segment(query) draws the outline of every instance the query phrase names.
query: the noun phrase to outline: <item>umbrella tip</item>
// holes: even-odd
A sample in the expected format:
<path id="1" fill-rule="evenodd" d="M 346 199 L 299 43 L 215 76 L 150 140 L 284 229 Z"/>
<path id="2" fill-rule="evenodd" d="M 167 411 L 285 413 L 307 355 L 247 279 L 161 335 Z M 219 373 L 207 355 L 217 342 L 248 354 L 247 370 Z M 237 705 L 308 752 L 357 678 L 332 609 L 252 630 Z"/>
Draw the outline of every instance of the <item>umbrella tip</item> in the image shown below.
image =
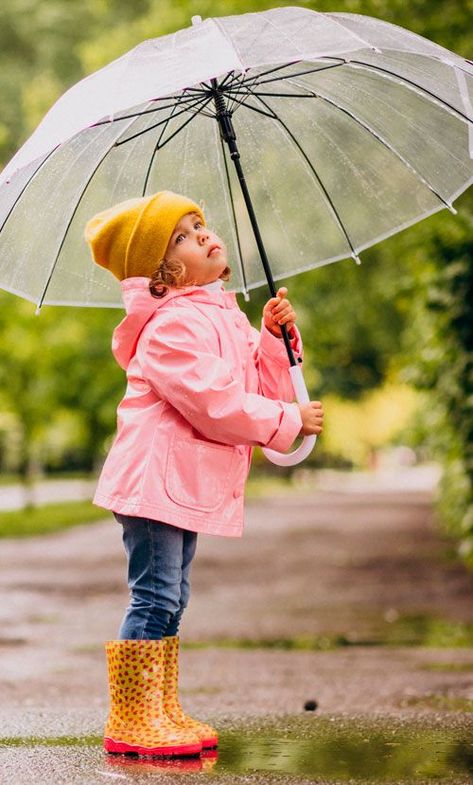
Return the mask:
<path id="1" fill-rule="evenodd" d="M 353 258 L 357 265 L 361 265 L 361 260 L 358 255 L 354 251 L 351 255 L 352 259 Z"/>
<path id="2" fill-rule="evenodd" d="M 456 209 L 453 205 L 449 204 L 448 203 L 448 208 L 450 212 L 454 215 L 456 215 L 458 214 Z"/>
<path id="3" fill-rule="evenodd" d="M 35 315 L 38 316 L 40 315 L 41 311 L 41 306 L 42 305 L 38 304 L 35 310 Z"/>
<path id="4" fill-rule="evenodd" d="M 192 25 L 196 25 L 200 23 L 202 23 L 202 17 L 199 15 L 195 15 L 191 17 L 191 19 Z"/>

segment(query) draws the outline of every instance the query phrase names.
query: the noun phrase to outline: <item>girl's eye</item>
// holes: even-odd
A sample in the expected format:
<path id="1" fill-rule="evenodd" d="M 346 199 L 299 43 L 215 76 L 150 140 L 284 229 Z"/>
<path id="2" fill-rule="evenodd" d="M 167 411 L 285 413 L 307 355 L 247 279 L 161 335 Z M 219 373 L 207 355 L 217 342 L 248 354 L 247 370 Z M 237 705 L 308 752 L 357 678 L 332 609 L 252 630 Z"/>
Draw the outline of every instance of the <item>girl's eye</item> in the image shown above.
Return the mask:
<path id="1" fill-rule="evenodd" d="M 179 234 L 176 238 L 175 242 L 177 245 L 180 241 L 180 238 L 185 236 L 183 234 Z M 194 225 L 194 228 L 198 227 L 196 226 L 202 227 L 203 225 L 200 221 L 196 221 Z"/>

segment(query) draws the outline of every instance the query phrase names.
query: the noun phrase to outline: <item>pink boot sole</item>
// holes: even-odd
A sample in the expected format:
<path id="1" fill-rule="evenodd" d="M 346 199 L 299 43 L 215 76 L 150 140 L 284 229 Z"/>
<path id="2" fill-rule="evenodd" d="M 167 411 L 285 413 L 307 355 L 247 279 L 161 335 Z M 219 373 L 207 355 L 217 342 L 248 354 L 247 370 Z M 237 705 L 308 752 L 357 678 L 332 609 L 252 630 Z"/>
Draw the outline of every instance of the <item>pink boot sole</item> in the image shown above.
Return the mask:
<path id="1" fill-rule="evenodd" d="M 133 753 L 143 755 L 156 755 L 179 756 L 185 756 L 198 755 L 202 749 L 202 743 L 160 747 L 149 748 L 117 741 L 109 737 L 105 737 L 103 744 L 105 750 L 110 753 Z"/>
<path id="2" fill-rule="evenodd" d="M 211 737 L 204 739 L 201 740 L 203 750 L 204 749 L 217 747 L 218 743 L 218 738 L 216 735 L 215 737 Z"/>

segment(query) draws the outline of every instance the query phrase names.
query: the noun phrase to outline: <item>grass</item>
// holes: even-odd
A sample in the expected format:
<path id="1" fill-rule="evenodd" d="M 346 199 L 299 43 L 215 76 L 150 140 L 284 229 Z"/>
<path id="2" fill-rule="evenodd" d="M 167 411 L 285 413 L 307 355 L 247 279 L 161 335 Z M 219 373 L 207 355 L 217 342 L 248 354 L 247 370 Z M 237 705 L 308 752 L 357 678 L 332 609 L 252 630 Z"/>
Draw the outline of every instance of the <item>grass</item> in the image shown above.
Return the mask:
<path id="1" fill-rule="evenodd" d="M 410 696 L 401 700 L 399 704 L 401 708 L 409 707 L 422 708 L 428 708 L 432 710 L 451 712 L 471 713 L 473 710 L 473 700 L 460 696 L 449 695 L 433 693 L 429 693 L 425 695 Z"/>
<path id="2" fill-rule="evenodd" d="M 88 735 L 86 736 L 59 736 L 55 737 L 47 736 L 4 737 L 0 737 L 0 747 L 26 747 L 31 748 L 37 746 L 77 746 L 82 747 L 97 746 L 101 746 L 103 739 L 101 736 Z"/>
<path id="3" fill-rule="evenodd" d="M 241 649 L 259 650 L 264 649 L 284 651 L 323 651 L 335 649 L 349 645 L 348 640 L 342 635 L 322 635 L 316 636 L 266 639 L 224 638 L 208 641 L 199 641 L 184 643 L 181 644 L 183 648 L 193 649 L 218 648 Z"/>
<path id="4" fill-rule="evenodd" d="M 422 670 L 438 672 L 468 672 L 473 671 L 473 662 L 464 662 L 460 663 L 448 662 L 445 663 L 441 662 L 434 663 L 428 663 L 418 667 Z"/>
<path id="5" fill-rule="evenodd" d="M 42 474 L 38 476 L 36 482 L 46 483 L 53 482 L 60 480 L 93 480 L 96 476 L 90 472 L 82 471 L 66 471 L 64 472 L 58 472 L 51 474 Z M 22 477 L 18 474 L 17 473 L 0 473 L 0 486 L 18 485 L 23 483 Z"/>
<path id="6" fill-rule="evenodd" d="M 88 523 L 107 518 L 111 513 L 95 506 L 88 500 L 54 503 L 11 511 L 0 511 L 0 538 L 20 538 L 53 533 L 76 525 Z M 247 497 L 252 498 L 263 497 L 268 494 L 273 495 L 285 496 L 297 489 L 288 477 L 273 477 L 263 476 L 249 479 L 247 486 Z M 52 476 L 40 481 L 45 482 L 61 479 L 93 479 L 90 475 L 74 473 L 67 478 L 66 474 Z M 18 477 L 11 475 L 0 475 L 0 485 L 6 485 L 18 481 Z"/>
<path id="7" fill-rule="evenodd" d="M 261 639 L 239 639 L 225 638 L 213 640 L 184 643 L 184 648 L 203 648 L 266 649 L 284 651 L 326 651 L 349 647 L 418 646 L 429 648 L 473 648 L 473 625 L 427 614 L 406 614 L 401 616 L 395 622 L 387 624 L 381 623 L 372 635 L 357 638 L 343 633 Z M 468 671 L 473 668 L 473 664 L 460 666 Z"/>
<path id="8" fill-rule="evenodd" d="M 60 531 L 75 525 L 88 523 L 106 518 L 111 514 L 106 511 L 93 505 L 91 501 L 75 501 L 50 504 L 19 510 L 0 512 L 0 538 L 18 538 L 42 535 Z"/>

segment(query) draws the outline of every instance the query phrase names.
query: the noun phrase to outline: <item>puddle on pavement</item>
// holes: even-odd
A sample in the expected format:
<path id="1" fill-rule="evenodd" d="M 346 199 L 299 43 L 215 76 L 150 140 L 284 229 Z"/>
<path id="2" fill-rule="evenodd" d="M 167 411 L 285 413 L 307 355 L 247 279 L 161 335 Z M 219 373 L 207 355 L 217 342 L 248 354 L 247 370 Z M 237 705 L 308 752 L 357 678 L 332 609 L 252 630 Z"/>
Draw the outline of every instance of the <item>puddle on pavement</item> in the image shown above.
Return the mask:
<path id="1" fill-rule="evenodd" d="M 16 782 L 40 782 L 34 771 L 35 761 L 44 768 L 44 760 L 56 761 L 54 783 L 97 783 L 113 775 L 119 779 L 136 782 L 141 781 L 141 774 L 208 774 L 217 783 L 219 774 L 226 781 L 229 776 L 245 775 L 245 782 L 251 782 L 252 776 L 260 782 L 262 774 L 285 776 L 283 782 L 296 781 L 300 777 L 316 781 L 397 783 L 473 781 L 473 722 L 465 717 L 459 725 L 427 728 L 406 722 L 396 724 L 359 722 L 345 718 L 285 717 L 272 724 L 249 722 L 243 728 L 221 729 L 219 750 L 208 750 L 199 757 L 170 759 L 107 755 L 102 750 L 102 737 L 0 739 L 0 761 L 15 765 L 15 760 L 28 766 L 30 780 L 23 780 L 17 768 Z M 68 779 L 59 778 L 60 760 L 66 756 L 68 764 Z M 73 776 L 73 760 L 80 761 L 80 779 Z M 25 745 L 29 753 L 25 757 Z"/>

